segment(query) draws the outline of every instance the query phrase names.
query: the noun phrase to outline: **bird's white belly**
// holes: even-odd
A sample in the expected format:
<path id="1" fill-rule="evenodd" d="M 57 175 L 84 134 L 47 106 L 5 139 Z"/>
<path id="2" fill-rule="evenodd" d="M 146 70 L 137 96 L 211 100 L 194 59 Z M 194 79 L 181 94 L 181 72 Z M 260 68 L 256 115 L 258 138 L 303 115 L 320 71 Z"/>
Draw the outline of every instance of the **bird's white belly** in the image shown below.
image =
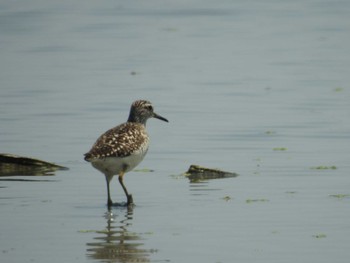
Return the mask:
<path id="1" fill-rule="evenodd" d="M 93 167 L 94 167 L 106 175 L 106 176 L 111 178 L 114 175 L 120 174 L 122 172 L 126 173 L 136 167 L 143 159 L 146 154 L 147 150 L 143 152 L 138 154 L 120 158 L 121 157 L 108 157 L 94 160 L 91 162 Z"/>

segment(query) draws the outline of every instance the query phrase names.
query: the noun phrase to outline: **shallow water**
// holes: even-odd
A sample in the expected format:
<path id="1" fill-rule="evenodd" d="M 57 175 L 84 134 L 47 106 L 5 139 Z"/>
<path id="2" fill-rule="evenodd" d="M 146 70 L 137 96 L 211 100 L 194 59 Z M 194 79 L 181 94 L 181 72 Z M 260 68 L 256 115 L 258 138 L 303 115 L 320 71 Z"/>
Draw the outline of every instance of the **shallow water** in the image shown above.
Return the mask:
<path id="1" fill-rule="evenodd" d="M 51 2 L 36 0 L 1 3 L 0 20 L 0 139 L 1 151 L 44 159 L 71 168 L 47 177 L 0 177 L 0 260 L 4 262 L 257 262 L 346 262 L 350 256 L 348 247 L 350 231 L 349 165 L 350 97 L 350 29 L 349 18 L 350 4 L 346 1 L 256 1 L 131 1 L 74 1 Z M 152 140 L 148 155 L 138 168 L 147 171 L 130 172 L 124 179 L 137 204 L 133 209 L 117 208 L 107 211 L 104 177 L 83 160 L 83 155 L 101 133 L 126 119 L 131 101 L 140 98 L 151 99 L 157 112 L 168 119 L 169 124 L 150 119 L 147 126 Z M 180 175 L 187 170 L 191 163 L 238 173 L 238 177 L 193 183 Z M 126 201 L 116 179 L 112 184 L 113 201 Z"/>

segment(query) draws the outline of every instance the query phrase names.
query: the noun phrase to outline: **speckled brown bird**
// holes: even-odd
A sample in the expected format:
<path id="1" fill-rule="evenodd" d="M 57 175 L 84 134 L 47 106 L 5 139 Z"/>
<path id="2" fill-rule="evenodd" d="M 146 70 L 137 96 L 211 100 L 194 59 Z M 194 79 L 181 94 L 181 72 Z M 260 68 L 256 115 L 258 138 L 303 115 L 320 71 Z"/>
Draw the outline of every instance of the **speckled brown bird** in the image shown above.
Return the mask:
<path id="1" fill-rule="evenodd" d="M 127 198 L 127 205 L 133 204 L 133 199 L 131 194 L 129 194 L 123 182 L 123 178 L 124 174 L 130 171 L 138 165 L 142 161 L 148 150 L 149 144 L 149 137 L 147 133 L 145 125 L 149 118 L 156 118 L 166 122 L 168 122 L 168 120 L 154 112 L 151 102 L 144 100 L 138 100 L 132 103 L 128 120 L 124 123 L 117 126 L 107 131 L 98 138 L 89 152 L 85 154 L 85 160 L 91 163 L 93 167 L 100 171 L 105 175 L 107 184 L 107 204 L 110 208 L 113 204 L 110 195 L 110 182 L 114 175 L 118 175 L 119 182 L 123 189 Z"/>

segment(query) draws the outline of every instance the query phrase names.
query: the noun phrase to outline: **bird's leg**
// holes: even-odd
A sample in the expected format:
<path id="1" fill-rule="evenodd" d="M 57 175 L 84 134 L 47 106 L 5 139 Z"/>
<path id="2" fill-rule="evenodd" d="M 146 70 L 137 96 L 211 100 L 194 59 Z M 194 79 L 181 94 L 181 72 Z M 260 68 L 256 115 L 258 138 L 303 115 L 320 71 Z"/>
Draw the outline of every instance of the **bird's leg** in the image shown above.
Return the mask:
<path id="1" fill-rule="evenodd" d="M 108 196 L 107 201 L 107 206 L 110 208 L 113 204 L 113 203 L 110 196 L 110 178 L 109 180 L 108 176 L 106 176 L 107 192 Z"/>
<path id="2" fill-rule="evenodd" d="M 118 180 L 119 178 L 119 183 L 120 183 L 124 191 L 127 198 L 127 204 L 128 206 L 133 204 L 133 198 L 131 194 L 129 194 L 123 182 L 123 177 L 125 173 L 123 172 L 122 171 L 119 175 Z"/>

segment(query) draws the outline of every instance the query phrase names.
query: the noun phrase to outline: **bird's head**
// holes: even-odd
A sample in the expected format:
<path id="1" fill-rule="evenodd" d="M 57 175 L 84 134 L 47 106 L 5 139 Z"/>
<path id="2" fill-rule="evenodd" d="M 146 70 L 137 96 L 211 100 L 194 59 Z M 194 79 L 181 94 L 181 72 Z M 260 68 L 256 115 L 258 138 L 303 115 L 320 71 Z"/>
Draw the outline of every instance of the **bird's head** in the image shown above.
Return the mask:
<path id="1" fill-rule="evenodd" d="M 134 122 L 141 123 L 145 125 L 147 120 L 150 118 L 156 118 L 166 122 L 168 122 L 169 121 L 165 118 L 155 113 L 152 105 L 150 101 L 144 100 L 137 100 L 132 103 L 128 120 L 128 122 Z"/>

